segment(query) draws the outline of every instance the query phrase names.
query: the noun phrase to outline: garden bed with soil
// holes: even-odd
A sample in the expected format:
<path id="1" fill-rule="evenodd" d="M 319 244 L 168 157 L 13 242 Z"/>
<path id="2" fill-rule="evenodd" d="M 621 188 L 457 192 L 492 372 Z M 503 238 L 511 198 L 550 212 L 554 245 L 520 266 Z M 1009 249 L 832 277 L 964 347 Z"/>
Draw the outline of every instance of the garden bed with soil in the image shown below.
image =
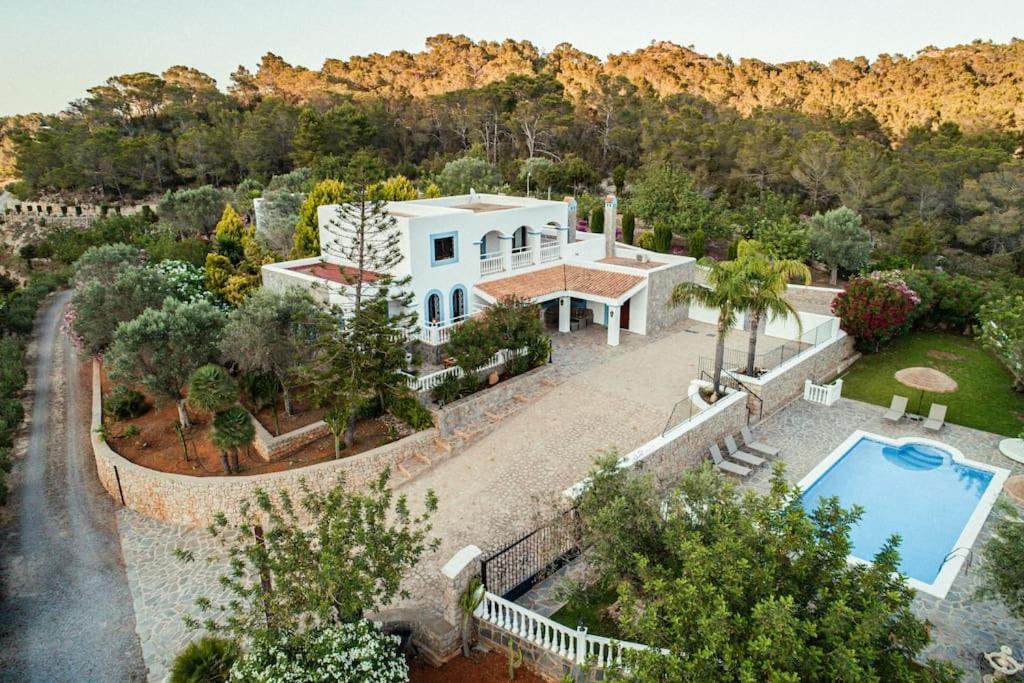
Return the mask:
<path id="1" fill-rule="evenodd" d="M 188 454 L 187 460 L 181 438 L 175 427 L 178 423 L 177 408 L 173 402 L 164 402 L 158 405 L 147 395 L 145 412 L 132 419 L 117 419 L 105 416 L 106 442 L 114 451 L 131 462 L 157 471 L 197 476 L 224 476 L 219 452 L 209 440 L 210 417 L 194 411 L 189 411 L 192 427 L 184 433 Z M 239 452 L 240 476 L 284 471 L 333 460 L 335 456 L 333 438 L 329 435 L 306 445 L 285 457 L 271 462 L 263 460 L 252 446 Z M 356 442 L 352 448 L 342 451 L 341 457 L 356 455 L 395 440 L 392 417 L 384 416 L 358 421 L 356 428 Z M 321 418 L 314 410 L 295 415 L 296 424 L 310 424 Z M 102 390 L 105 398 L 113 387 L 104 370 L 102 377 Z M 83 382 L 91 383 L 89 364 L 82 363 Z M 267 408 L 268 421 L 260 420 L 265 426 L 273 427 L 273 413 Z M 281 428 L 285 429 L 287 424 L 282 410 Z"/>
<path id="2" fill-rule="evenodd" d="M 459 656 L 440 667 L 436 668 L 426 663 L 410 662 L 410 683 L 507 683 L 509 680 L 506 655 L 502 652 L 492 650 L 488 652 L 473 652 L 470 658 Z M 542 683 L 544 680 L 522 667 L 516 671 L 514 680 L 520 683 Z"/>
<path id="3" fill-rule="evenodd" d="M 276 421 L 274 407 L 266 406 L 256 412 L 252 412 L 252 407 L 248 405 L 245 406 L 271 435 L 277 436 L 310 425 L 323 419 L 323 410 L 311 407 L 306 404 L 303 396 L 300 391 L 292 400 L 293 415 L 287 415 L 284 409 L 283 399 L 278 399 L 276 406 Z"/>

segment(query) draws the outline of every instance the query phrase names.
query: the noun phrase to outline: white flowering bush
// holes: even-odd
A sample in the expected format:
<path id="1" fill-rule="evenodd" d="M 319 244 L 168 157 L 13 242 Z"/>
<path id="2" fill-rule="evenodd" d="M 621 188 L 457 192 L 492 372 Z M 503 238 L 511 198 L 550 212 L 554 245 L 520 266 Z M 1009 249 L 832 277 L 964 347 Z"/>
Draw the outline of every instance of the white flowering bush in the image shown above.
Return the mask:
<path id="1" fill-rule="evenodd" d="M 408 681 L 408 666 L 398 647 L 401 638 L 383 633 L 379 626 L 366 620 L 322 627 L 303 637 L 287 643 L 256 643 L 245 656 L 236 662 L 232 669 L 230 681 L 237 683 L 401 683 Z"/>
<path id="2" fill-rule="evenodd" d="M 205 287 L 203 271 L 190 263 L 178 260 L 163 260 L 153 267 L 166 278 L 176 299 L 188 303 L 195 303 L 201 301 L 213 302 L 213 297 Z"/>

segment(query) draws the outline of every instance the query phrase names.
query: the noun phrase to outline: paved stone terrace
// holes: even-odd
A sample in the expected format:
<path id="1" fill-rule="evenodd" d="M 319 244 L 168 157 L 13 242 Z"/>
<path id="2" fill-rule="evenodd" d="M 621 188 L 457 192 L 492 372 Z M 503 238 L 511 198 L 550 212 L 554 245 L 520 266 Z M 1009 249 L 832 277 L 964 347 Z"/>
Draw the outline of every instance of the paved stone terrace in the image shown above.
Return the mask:
<path id="1" fill-rule="evenodd" d="M 836 405 L 827 407 L 798 400 L 764 421 L 753 430 L 759 440 L 779 447 L 787 468 L 786 475 L 791 482 L 797 482 L 853 432 L 858 429 L 892 438 L 919 436 L 944 442 L 959 449 L 967 458 L 1009 469 L 1014 474 L 1024 474 L 1024 467 L 1002 456 L 998 451 L 1000 436 L 948 423 L 937 435 L 925 432 L 919 423 L 904 421 L 894 424 L 882 420 L 883 408 L 842 398 Z M 1019 657 L 1024 650 L 1024 622 L 1011 618 L 1002 603 L 980 600 L 974 597 L 979 581 L 977 565 L 981 558 L 981 548 L 993 532 L 991 515 L 973 546 L 975 568 L 960 573 L 944 601 L 920 592 L 915 601 L 915 611 L 933 624 L 932 643 L 924 654 L 954 662 L 965 671 L 965 681 L 980 680 L 979 654 L 996 650 L 1001 645 L 1009 645 Z M 770 467 L 762 469 L 747 482 L 757 490 L 765 491 L 770 478 Z M 1010 500 L 1004 493 L 1000 499 Z"/>

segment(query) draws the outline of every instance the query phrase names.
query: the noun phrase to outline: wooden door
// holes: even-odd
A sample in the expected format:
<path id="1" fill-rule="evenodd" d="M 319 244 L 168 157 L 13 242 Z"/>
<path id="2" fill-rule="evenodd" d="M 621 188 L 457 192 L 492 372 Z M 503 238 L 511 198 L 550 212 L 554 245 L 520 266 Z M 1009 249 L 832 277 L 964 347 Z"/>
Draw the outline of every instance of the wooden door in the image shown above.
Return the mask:
<path id="1" fill-rule="evenodd" d="M 621 307 L 620 312 L 620 328 L 628 330 L 629 326 L 630 300 L 626 300 Z"/>

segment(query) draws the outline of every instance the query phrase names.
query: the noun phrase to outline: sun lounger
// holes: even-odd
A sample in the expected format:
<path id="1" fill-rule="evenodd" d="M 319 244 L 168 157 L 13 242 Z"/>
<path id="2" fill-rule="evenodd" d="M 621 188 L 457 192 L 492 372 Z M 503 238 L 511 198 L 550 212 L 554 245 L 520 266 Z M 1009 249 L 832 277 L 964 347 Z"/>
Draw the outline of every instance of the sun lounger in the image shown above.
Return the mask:
<path id="1" fill-rule="evenodd" d="M 731 462 L 724 460 L 718 447 L 717 444 L 712 444 L 710 448 L 712 459 L 718 469 L 743 477 L 748 476 L 751 472 L 750 468 Z"/>
<path id="2" fill-rule="evenodd" d="M 741 427 L 741 434 L 744 440 L 744 448 L 755 453 L 769 458 L 773 458 L 779 456 L 779 449 L 777 448 L 756 440 L 748 426 Z"/>
<path id="3" fill-rule="evenodd" d="M 946 405 L 933 403 L 930 408 L 929 415 L 925 422 L 923 423 L 923 427 L 931 431 L 938 431 L 944 424 L 947 409 Z"/>
<path id="4" fill-rule="evenodd" d="M 905 396 L 894 395 L 892 399 L 890 409 L 883 415 L 883 419 L 893 422 L 898 422 L 905 416 L 908 400 Z"/>
<path id="5" fill-rule="evenodd" d="M 725 442 L 729 457 L 742 463 L 754 467 L 759 467 L 765 463 L 764 459 L 740 449 L 731 435 L 725 435 Z"/>

